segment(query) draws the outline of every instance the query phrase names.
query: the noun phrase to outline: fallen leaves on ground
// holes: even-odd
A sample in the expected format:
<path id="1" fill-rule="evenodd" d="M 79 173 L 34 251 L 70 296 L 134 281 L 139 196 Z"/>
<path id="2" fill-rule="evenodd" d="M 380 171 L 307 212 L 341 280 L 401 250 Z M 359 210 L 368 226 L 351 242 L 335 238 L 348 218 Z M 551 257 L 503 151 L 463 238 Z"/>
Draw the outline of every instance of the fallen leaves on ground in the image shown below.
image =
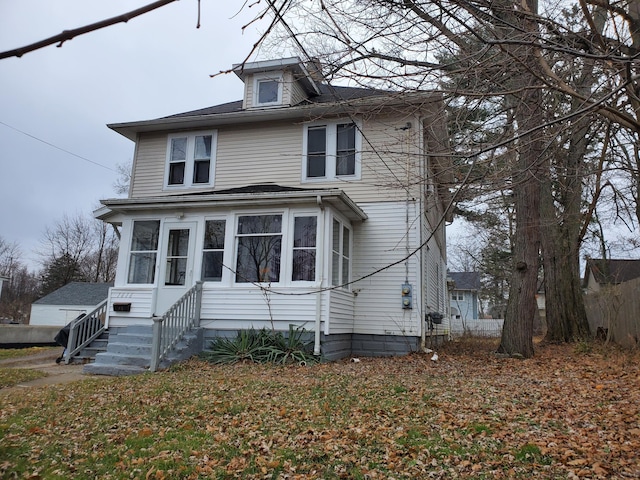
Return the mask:
<path id="1" fill-rule="evenodd" d="M 5 395 L 0 412 L 0 476 L 27 478 L 137 478 L 141 479 L 200 478 L 296 479 L 311 478 L 408 478 L 639 478 L 637 454 L 640 448 L 640 355 L 602 348 L 579 354 L 571 345 L 538 347 L 533 360 L 496 358 L 494 342 L 451 343 L 438 351 L 439 362 L 430 362 L 430 355 L 368 359 L 355 363 L 344 361 L 305 367 L 279 367 L 255 365 L 216 366 L 194 360 L 164 372 L 133 377 L 88 379 L 77 383 L 31 389 Z"/>
<path id="2" fill-rule="evenodd" d="M 47 376 L 47 374 L 40 371 L 29 369 L 1 368 L 0 366 L 0 388 L 10 387 L 21 383 L 33 380 Z"/>

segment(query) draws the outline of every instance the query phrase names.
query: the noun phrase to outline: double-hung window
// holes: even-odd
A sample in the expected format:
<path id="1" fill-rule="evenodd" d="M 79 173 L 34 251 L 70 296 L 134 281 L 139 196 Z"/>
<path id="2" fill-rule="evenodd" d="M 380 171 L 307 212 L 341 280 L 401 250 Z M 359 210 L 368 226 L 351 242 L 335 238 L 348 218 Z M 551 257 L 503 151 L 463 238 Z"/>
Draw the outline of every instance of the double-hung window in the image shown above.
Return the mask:
<path id="1" fill-rule="evenodd" d="M 304 129 L 303 148 L 304 152 L 303 165 L 303 181 L 319 180 L 354 179 L 360 179 L 360 154 L 362 142 L 360 131 L 356 124 L 350 121 L 337 121 L 318 124 L 307 124 Z"/>
<path id="2" fill-rule="evenodd" d="M 213 184 L 213 175 L 215 163 L 216 139 L 216 131 L 183 134 L 171 135 L 168 140 L 168 149 L 166 173 L 166 186 L 172 188 L 198 186 L 208 186 Z"/>
<path id="3" fill-rule="evenodd" d="M 280 282 L 282 235 L 282 215 L 276 214 L 268 215 L 255 215 L 239 216 L 236 237 L 237 247 L 236 270 L 236 283 Z"/>
<path id="4" fill-rule="evenodd" d="M 132 235 L 130 254 L 128 277 L 128 283 L 133 284 L 153 284 L 155 279 L 155 272 L 159 238 L 160 224 L 160 220 L 150 220 L 148 221 L 134 221 Z"/>
<path id="5" fill-rule="evenodd" d="M 343 286 L 348 289 L 351 287 L 348 284 L 350 280 L 351 241 L 351 230 L 344 224 L 337 219 L 333 219 L 332 226 L 332 266 L 331 277 L 333 286 Z"/>
<path id="6" fill-rule="evenodd" d="M 294 218 L 293 241 L 293 250 L 292 281 L 316 281 L 316 252 L 317 230 L 317 216 L 299 216 Z"/>
<path id="7" fill-rule="evenodd" d="M 224 251 L 225 243 L 225 220 L 207 220 L 205 223 L 205 234 L 203 247 L 202 276 L 202 281 L 214 281 L 218 282 L 222 281 Z"/>

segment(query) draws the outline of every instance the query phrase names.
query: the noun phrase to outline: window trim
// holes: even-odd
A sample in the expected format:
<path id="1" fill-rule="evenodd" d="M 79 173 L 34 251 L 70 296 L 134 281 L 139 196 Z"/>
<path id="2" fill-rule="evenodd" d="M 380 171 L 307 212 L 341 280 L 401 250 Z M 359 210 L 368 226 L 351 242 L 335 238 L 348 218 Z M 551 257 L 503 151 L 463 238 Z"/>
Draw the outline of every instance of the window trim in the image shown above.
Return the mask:
<path id="1" fill-rule="evenodd" d="M 206 187 L 212 187 L 214 183 L 217 146 L 217 130 L 205 130 L 201 131 L 192 131 L 169 134 L 167 137 L 167 143 L 165 164 L 164 181 L 163 186 L 164 190 L 173 190 L 188 189 Z M 195 137 L 211 135 L 211 155 L 209 161 L 209 182 L 195 183 L 194 178 L 195 164 L 199 161 L 195 157 Z M 186 137 L 187 141 L 184 176 L 182 184 L 170 184 L 170 167 L 173 162 L 171 160 L 171 154 L 172 140 Z"/>
<path id="2" fill-rule="evenodd" d="M 283 105 L 283 98 L 284 88 L 283 90 L 284 76 L 280 73 L 267 74 L 255 75 L 253 81 L 253 86 L 252 107 L 262 107 L 279 106 Z M 277 100 L 273 102 L 259 102 L 259 84 L 264 81 L 276 81 L 278 84 Z"/>
<path id="3" fill-rule="evenodd" d="M 330 256 L 329 261 L 330 272 L 328 277 L 331 286 L 336 287 L 346 284 L 348 285 L 340 287 L 346 291 L 351 291 L 352 288 L 353 258 L 354 232 L 351 224 L 332 214 L 330 221 L 331 226 L 329 240 L 330 242 L 328 251 Z M 344 230 L 349 230 L 348 254 L 347 258 L 348 262 L 348 274 L 346 280 L 344 277 L 343 267 L 345 258 L 344 251 Z M 339 280 L 337 284 L 334 284 L 334 266 L 333 257 L 337 252 L 339 260 L 338 264 L 339 273 Z M 334 238 L 334 229 L 336 222 L 340 228 L 340 234 L 338 239 L 339 245 L 339 251 L 334 250 L 333 240 Z"/>
<path id="4" fill-rule="evenodd" d="M 290 257 L 287 262 L 287 282 L 295 286 L 316 284 L 319 280 L 319 251 L 320 231 L 319 227 L 322 220 L 317 211 L 311 211 L 299 210 L 301 211 L 290 212 L 288 230 L 287 234 L 288 238 L 287 244 L 288 252 Z M 294 280 L 293 277 L 294 250 L 313 250 L 315 253 L 315 267 L 314 265 L 315 275 L 313 280 Z M 297 218 L 303 218 L 306 217 L 314 217 L 316 220 L 315 243 L 314 247 L 295 247 L 295 223 Z"/>
<path id="5" fill-rule="evenodd" d="M 132 219 L 130 233 L 128 241 L 129 246 L 126 266 L 125 279 L 126 285 L 144 286 L 155 285 L 157 281 L 160 251 L 162 241 L 161 241 L 163 222 L 157 218 L 141 218 L 137 219 Z M 152 222 L 157 223 L 158 228 L 155 249 L 153 250 L 133 250 L 133 246 L 135 227 L 135 223 L 142 223 L 145 222 Z M 155 255 L 154 264 L 150 272 L 152 277 L 151 282 L 130 282 L 131 269 L 133 264 L 133 255 L 139 253 L 145 253 Z"/>
<path id="6" fill-rule="evenodd" d="M 233 212 L 233 268 L 233 274 L 231 280 L 232 284 L 239 287 L 257 284 L 264 284 L 279 285 L 287 283 L 288 260 L 288 254 L 284 240 L 290 235 L 286 221 L 289 213 L 282 210 L 251 211 L 237 211 Z M 280 236 L 280 266 L 277 281 L 238 281 L 238 271 L 239 237 L 252 237 L 265 236 Z M 246 216 L 250 217 L 259 216 L 280 216 L 281 227 L 280 232 L 263 232 L 260 234 L 238 234 L 239 222 L 240 218 Z"/>
<path id="7" fill-rule="evenodd" d="M 218 285 L 224 282 L 229 270 L 226 266 L 227 265 L 227 261 L 229 237 L 229 219 L 227 215 L 223 216 L 205 217 L 203 220 L 203 224 L 202 245 L 200 249 L 200 277 L 201 281 Z M 205 249 L 205 239 L 207 231 L 207 222 L 211 221 L 224 222 L 223 249 Z M 212 252 L 222 251 L 222 268 L 220 280 L 208 279 L 204 279 L 204 259 L 205 253 Z"/>
<path id="8" fill-rule="evenodd" d="M 343 118 L 335 120 L 310 122 L 303 125 L 303 143 L 302 166 L 301 183 L 314 183 L 331 181 L 350 180 L 361 180 L 361 174 L 362 130 L 362 123 L 360 119 Z M 355 124 L 355 166 L 353 175 L 336 175 L 337 159 L 337 126 L 344 124 Z M 325 175 L 322 177 L 308 177 L 308 133 L 310 129 L 316 129 L 323 126 L 326 127 L 325 170 Z"/>

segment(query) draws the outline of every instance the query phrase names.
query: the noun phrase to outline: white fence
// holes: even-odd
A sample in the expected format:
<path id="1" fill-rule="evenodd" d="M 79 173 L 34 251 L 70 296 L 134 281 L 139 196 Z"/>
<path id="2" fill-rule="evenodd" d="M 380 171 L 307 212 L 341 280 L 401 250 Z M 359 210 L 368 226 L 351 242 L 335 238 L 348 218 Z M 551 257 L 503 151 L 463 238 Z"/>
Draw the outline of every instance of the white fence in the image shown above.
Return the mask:
<path id="1" fill-rule="evenodd" d="M 467 335 L 485 337 L 501 337 L 504 319 L 461 319 L 451 318 L 450 328 L 451 334 L 453 337 Z"/>

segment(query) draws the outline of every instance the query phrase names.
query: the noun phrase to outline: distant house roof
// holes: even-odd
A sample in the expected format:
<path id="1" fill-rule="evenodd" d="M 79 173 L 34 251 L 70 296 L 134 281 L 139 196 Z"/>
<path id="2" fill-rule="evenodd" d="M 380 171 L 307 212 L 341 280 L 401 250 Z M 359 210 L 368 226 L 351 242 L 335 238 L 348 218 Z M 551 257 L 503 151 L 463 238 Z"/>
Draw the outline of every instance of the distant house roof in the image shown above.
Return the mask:
<path id="1" fill-rule="evenodd" d="M 315 104 L 332 103 L 340 101 L 351 100 L 375 96 L 391 95 L 393 92 L 388 91 L 355 87 L 331 86 L 320 84 L 319 87 L 320 94 L 307 99 L 303 104 Z M 243 101 L 239 100 L 191 111 L 175 114 L 161 118 L 166 119 L 207 115 L 213 115 L 239 112 L 243 111 Z"/>
<path id="2" fill-rule="evenodd" d="M 107 298 L 109 288 L 113 286 L 113 283 L 96 283 L 72 282 L 45 296 L 34 302 L 34 304 L 57 305 L 96 305 Z"/>
<path id="3" fill-rule="evenodd" d="M 448 275 L 455 282 L 454 290 L 464 290 L 477 291 L 481 289 L 480 274 L 477 272 L 449 272 Z"/>
<path id="4" fill-rule="evenodd" d="M 587 259 L 584 280 L 585 286 L 589 277 L 589 273 L 592 273 L 594 278 L 598 284 L 619 284 L 640 277 L 640 260 L 610 259 Z"/>

